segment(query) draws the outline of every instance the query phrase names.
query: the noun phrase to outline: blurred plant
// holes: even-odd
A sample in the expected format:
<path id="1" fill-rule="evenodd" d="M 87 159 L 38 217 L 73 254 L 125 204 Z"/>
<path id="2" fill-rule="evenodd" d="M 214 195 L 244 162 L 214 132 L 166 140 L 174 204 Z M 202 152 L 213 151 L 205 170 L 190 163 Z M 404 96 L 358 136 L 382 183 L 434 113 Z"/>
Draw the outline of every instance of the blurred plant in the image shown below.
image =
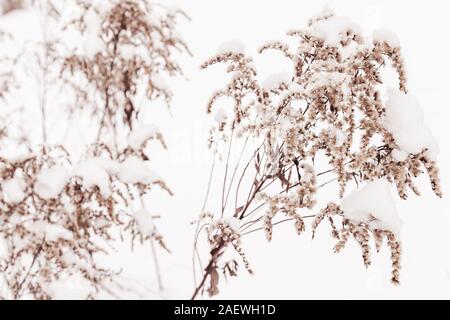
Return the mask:
<path id="1" fill-rule="evenodd" d="M 257 231 L 264 231 L 268 242 L 272 239 L 274 226 L 291 221 L 299 235 L 304 232 L 307 217 L 313 219 L 312 230 L 313 238 L 319 224 L 325 219 L 330 222 L 332 235 L 336 240 L 335 252 L 342 251 L 349 238 L 354 238 L 362 250 L 365 267 L 370 266 L 371 238 L 379 251 L 385 237 L 391 254 L 393 284 L 399 284 L 401 247 L 399 237 L 400 222 L 390 190 L 390 185 L 395 184 L 400 197 L 406 200 L 408 188 L 420 195 L 412 180 L 427 169 L 433 191 L 441 197 L 436 157 L 438 150 L 437 143 L 423 123 L 423 116 L 415 98 L 407 92 L 405 70 L 397 37 L 386 30 L 376 30 L 371 41 L 363 37 L 361 28 L 349 19 L 336 16 L 328 9 L 319 16 L 310 20 L 306 29 L 288 32 L 296 41 L 295 50 L 282 41 L 269 42 L 260 49 L 260 54 L 272 49 L 281 53 L 293 65 L 292 72 L 282 72 L 264 81 L 260 81 L 251 58 L 245 55 L 239 44 L 233 43 L 201 66 L 206 68 L 219 63 L 226 63 L 231 79 L 225 88 L 214 93 L 208 105 L 207 113 L 215 113 L 216 126 L 211 132 L 209 145 L 218 158 L 218 150 L 226 149 L 220 205 L 218 211 L 205 210 L 211 186 L 217 184 L 214 179 L 219 170 L 214 159 L 206 198 L 197 227 L 194 249 L 194 276 L 197 264 L 201 266 L 202 276 L 196 284 L 193 300 L 206 290 L 212 296 L 219 292 L 219 274 L 237 276 L 237 261 L 229 256 L 230 246 L 237 252 L 248 272 L 253 273 L 241 244 L 242 238 Z M 318 214 L 309 213 L 316 210 L 319 190 L 337 181 L 339 193 L 334 200 L 328 202 Z M 388 60 L 398 75 L 399 89 L 388 90 L 388 101 L 382 99 L 385 87 L 380 72 L 388 67 Z M 199 234 L 205 229 L 211 252 L 209 262 L 202 266 L 198 246 Z M 231 110 L 218 105 L 222 97 L 226 97 L 233 102 Z M 232 150 L 239 150 L 235 167 L 231 167 Z M 353 182 L 361 188 L 347 195 Z M 235 191 L 234 204 L 229 197 Z M 329 190 L 323 196 L 332 194 Z"/>
<path id="2" fill-rule="evenodd" d="M 77 276 L 88 289 L 87 298 L 94 298 L 102 291 L 116 297 L 123 286 L 115 277 L 121 272 L 97 262 L 98 255 L 110 253 L 116 240 L 131 238 L 132 242 L 149 243 L 152 249 L 160 290 L 162 286 L 156 254 L 155 243 L 168 250 L 154 223 L 155 217 L 146 206 L 146 200 L 155 185 L 172 194 L 164 181 L 151 169 L 147 147 L 150 140 L 157 140 L 165 147 L 162 133 L 156 126 L 143 123 L 139 120 L 140 105 L 135 101 L 144 96 L 148 101 L 163 97 L 168 104 L 172 95 L 169 86 L 159 79 L 165 76 L 173 77 L 182 74 L 173 51 L 189 53 L 186 45 L 176 33 L 176 18 L 184 13 L 178 9 L 170 9 L 140 0 L 112 0 L 107 1 L 66 1 L 63 5 L 78 16 L 67 23 L 60 3 L 47 1 L 38 4 L 46 22 L 49 18 L 64 25 L 59 39 L 46 36 L 45 30 L 39 53 L 40 59 L 33 60 L 33 68 L 41 70 L 40 84 L 42 89 L 40 105 L 42 120 L 42 146 L 30 145 L 24 155 L 14 157 L 0 157 L 0 273 L 0 297 L 17 299 L 26 297 L 45 299 L 54 297 L 54 284 Z M 61 87 L 74 93 L 66 97 L 71 108 L 65 112 L 87 112 L 98 121 L 98 130 L 83 155 L 69 153 L 66 143 L 50 144 L 46 124 L 47 113 L 52 102 L 46 95 L 55 82 L 51 80 L 55 74 L 62 78 Z M 71 53 L 67 54 L 66 32 L 74 32 L 82 37 L 81 45 L 72 43 Z M 6 129 L 12 129 L 18 123 L 10 123 Z"/>

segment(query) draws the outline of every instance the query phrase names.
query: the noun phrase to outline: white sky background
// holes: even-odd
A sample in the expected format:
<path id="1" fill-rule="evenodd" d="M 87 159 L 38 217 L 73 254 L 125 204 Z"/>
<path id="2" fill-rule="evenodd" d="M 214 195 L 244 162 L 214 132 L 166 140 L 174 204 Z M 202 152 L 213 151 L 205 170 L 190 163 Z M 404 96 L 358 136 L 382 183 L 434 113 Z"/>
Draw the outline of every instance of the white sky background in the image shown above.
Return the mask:
<path id="1" fill-rule="evenodd" d="M 450 50 L 447 31 L 450 27 L 448 16 L 450 5 L 447 1 L 327 1 L 276 0 L 266 1 L 212 0 L 168 1 L 160 0 L 160 3 L 178 4 L 192 17 L 192 22 L 181 22 L 180 31 L 195 57 L 182 59 L 187 80 L 181 79 L 172 81 L 174 96 L 170 115 L 158 102 L 149 106 L 149 118 L 162 129 L 169 148 L 168 153 L 155 146 L 153 155 L 154 167 L 176 193 L 173 199 L 156 191 L 151 206 L 156 214 L 163 214 L 159 227 L 173 253 L 160 255 L 166 292 L 161 296 L 169 298 L 189 298 L 193 290 L 191 259 L 194 227 L 189 224 L 199 213 L 206 187 L 211 159 L 208 155 L 206 139 L 210 122 L 205 113 L 207 101 L 213 91 L 221 87 L 226 79 L 223 66 L 200 72 L 199 66 L 203 61 L 214 54 L 221 43 L 233 39 L 239 39 L 246 44 L 247 52 L 256 55 L 258 47 L 269 40 L 282 38 L 289 29 L 302 28 L 310 17 L 320 11 L 326 2 L 339 15 L 349 16 L 370 34 L 373 28 L 386 28 L 395 32 L 400 39 L 407 68 L 409 91 L 416 95 L 425 113 L 425 120 L 440 143 L 441 151 L 438 160 L 445 199 L 440 200 L 432 193 L 426 176 L 419 179 L 422 197 L 411 196 L 407 201 L 398 200 L 398 208 L 404 223 L 402 233 L 403 251 L 401 287 L 392 287 L 389 281 L 390 264 L 388 250 L 373 255 L 372 265 L 367 271 L 363 265 L 359 247 L 351 243 L 340 255 L 332 252 L 334 243 L 325 224 L 319 228 L 317 237 L 312 241 L 309 232 L 298 237 L 291 225 L 275 227 L 273 242 L 268 244 L 263 233 L 255 233 L 243 241 L 243 246 L 256 274 L 249 277 L 242 268 L 238 278 L 220 284 L 221 292 L 218 298 L 292 299 L 309 298 L 450 298 L 450 205 L 448 194 L 450 179 L 449 112 L 448 92 L 450 68 L 448 57 Z M 147 298 L 162 297 L 143 288 L 156 288 L 150 248 L 139 248 L 133 254 L 124 249 L 112 258 L 115 264 L 125 268 L 124 276 L 137 280 L 129 283 L 137 288 L 141 288 Z M 33 25 L 24 13 L 8 17 L 22 35 L 32 34 Z M 62 136 L 62 130 L 53 118 L 50 133 L 55 142 Z M 266 65 L 281 66 L 261 57 L 255 60 L 260 73 L 264 74 Z M 76 126 L 71 132 L 71 138 L 85 137 L 85 133 Z M 206 249 L 203 254 L 205 262 L 209 254 Z"/>

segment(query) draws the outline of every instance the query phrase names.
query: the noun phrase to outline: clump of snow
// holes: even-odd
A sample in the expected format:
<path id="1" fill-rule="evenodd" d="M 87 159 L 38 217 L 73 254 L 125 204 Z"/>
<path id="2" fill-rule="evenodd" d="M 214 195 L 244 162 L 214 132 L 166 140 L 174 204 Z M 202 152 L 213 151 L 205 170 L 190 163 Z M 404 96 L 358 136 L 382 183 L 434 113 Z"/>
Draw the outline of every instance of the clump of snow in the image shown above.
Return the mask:
<path id="1" fill-rule="evenodd" d="M 388 93 L 388 99 L 386 103 L 386 112 L 382 122 L 385 128 L 392 133 L 397 144 L 402 151 L 411 154 L 421 153 L 424 149 L 428 149 L 427 154 L 432 160 L 436 160 L 439 150 L 439 146 L 437 141 L 432 135 L 430 130 L 424 123 L 424 117 L 423 112 L 416 98 L 410 93 L 406 94 L 396 89 L 391 89 Z"/>
<path id="2" fill-rule="evenodd" d="M 312 20 L 317 20 L 319 18 L 334 16 L 335 14 L 334 10 L 332 10 L 329 4 L 325 4 L 322 9 L 320 13 L 314 16 Z"/>
<path id="3" fill-rule="evenodd" d="M 4 259 L 8 252 L 8 245 L 4 237 L 5 236 L 0 236 L 0 259 Z M 1 283 L 0 286 L 1 288 Z"/>
<path id="4" fill-rule="evenodd" d="M 289 85 L 292 81 L 292 76 L 287 72 L 278 72 L 280 73 L 275 73 L 270 75 L 262 82 L 262 86 L 267 89 L 272 90 L 278 89 L 281 84 L 283 83 L 287 85 Z"/>
<path id="5" fill-rule="evenodd" d="M 290 92 L 294 92 L 303 93 L 305 90 L 304 86 L 303 86 L 296 82 L 290 82 L 288 89 Z"/>
<path id="6" fill-rule="evenodd" d="M 160 132 L 159 128 L 156 126 L 151 124 L 147 124 L 141 126 L 136 129 L 135 129 L 129 134 L 128 141 L 129 146 L 133 149 L 136 150 L 140 149 L 146 141 L 152 138 L 155 138 Z"/>
<path id="7" fill-rule="evenodd" d="M 106 50 L 106 45 L 100 36 L 101 29 L 102 25 L 102 20 L 98 13 L 96 13 L 93 9 L 89 9 L 84 16 L 84 20 L 86 27 L 83 37 L 83 45 L 85 54 L 89 57 L 94 57 L 96 54 Z"/>
<path id="8" fill-rule="evenodd" d="M 102 21 L 98 13 L 92 8 L 90 8 L 83 17 L 86 28 L 86 31 L 96 33 L 101 30 L 101 27 Z"/>
<path id="9" fill-rule="evenodd" d="M 149 236 L 153 234 L 155 230 L 152 217 L 150 213 L 146 208 L 142 208 L 142 209 L 134 213 L 134 217 L 140 232 L 144 235 L 148 235 Z"/>
<path id="10" fill-rule="evenodd" d="M 373 41 L 376 42 L 385 42 L 392 48 L 400 47 L 400 41 L 397 35 L 394 33 L 388 30 L 384 29 L 378 29 L 373 31 Z"/>
<path id="11" fill-rule="evenodd" d="M 63 190 L 69 178 L 67 171 L 64 167 L 59 165 L 56 165 L 49 168 L 43 168 L 37 176 L 36 183 L 35 181 L 34 189 L 38 196 L 44 199 L 49 199 L 56 198 Z"/>
<path id="12" fill-rule="evenodd" d="M 92 290 L 91 284 L 81 274 L 77 273 L 71 274 L 61 273 L 58 278 L 50 282 L 45 282 L 42 284 L 44 288 L 50 295 L 52 299 L 59 300 L 86 300 L 89 296 L 90 290 Z"/>
<path id="13" fill-rule="evenodd" d="M 29 158 L 30 158 L 30 153 L 25 150 L 27 149 L 23 149 L 17 150 L 17 148 L 13 148 L 15 149 L 13 150 L 9 148 L 2 148 L 0 155 L 0 157 L 8 161 L 9 162 L 19 162 L 24 161 Z"/>
<path id="14" fill-rule="evenodd" d="M 11 204 L 15 204 L 19 203 L 25 199 L 26 195 L 25 190 L 26 184 L 24 180 L 19 178 L 13 178 L 4 182 L 3 181 L 2 187 L 5 199 L 5 201 Z"/>
<path id="15" fill-rule="evenodd" d="M 73 240 L 73 236 L 72 232 L 61 226 L 56 224 L 52 224 L 44 221 L 37 221 L 30 224 L 27 228 L 30 231 L 35 233 L 39 237 L 45 237 L 46 241 L 57 241 L 61 239 L 69 241 Z"/>
<path id="16" fill-rule="evenodd" d="M 94 158 L 98 165 L 110 175 L 116 175 L 118 172 L 118 163 L 115 161 L 110 159 L 110 158 L 103 156 L 95 158 Z"/>
<path id="17" fill-rule="evenodd" d="M 118 173 L 118 177 L 121 182 L 125 183 L 134 184 L 138 183 L 149 184 L 153 183 L 159 179 L 157 175 L 150 169 L 150 161 L 146 161 L 142 160 L 135 156 L 130 156 L 123 162 L 119 164 Z"/>
<path id="18" fill-rule="evenodd" d="M 227 115 L 223 108 L 217 108 L 214 118 L 218 123 L 225 123 L 227 118 Z"/>
<path id="19" fill-rule="evenodd" d="M 146 14 L 146 16 L 147 22 L 151 25 L 157 25 L 162 18 L 164 18 L 165 13 L 161 11 L 163 10 L 158 10 L 158 8 L 154 7 Z"/>
<path id="20" fill-rule="evenodd" d="M 345 197 L 342 201 L 342 207 L 344 212 L 344 216 L 354 222 L 363 222 L 375 229 L 387 230 L 391 231 L 395 234 L 399 234 L 402 223 L 397 211 L 394 199 L 391 192 L 391 184 L 385 179 L 381 179 L 369 182 L 365 186 L 358 190 L 353 191 L 349 196 Z"/>
<path id="21" fill-rule="evenodd" d="M 127 44 L 123 44 L 119 46 L 118 50 L 121 57 L 126 60 L 130 60 L 134 58 L 136 55 L 134 51 L 135 47 L 131 45 Z"/>
<path id="22" fill-rule="evenodd" d="M 343 130 L 336 128 L 330 128 L 329 131 L 331 136 L 335 137 L 336 141 L 336 146 L 338 146 L 338 147 L 343 145 L 347 139 L 347 135 L 346 134 Z"/>
<path id="23" fill-rule="evenodd" d="M 335 47 L 339 45 L 339 43 L 347 38 L 347 32 L 350 31 L 354 34 L 361 35 L 362 31 L 361 27 L 350 19 L 346 17 L 333 16 L 326 19 L 315 22 L 310 26 L 310 33 L 314 36 L 323 40 L 325 45 Z"/>
<path id="24" fill-rule="evenodd" d="M 231 228 L 234 232 L 239 233 L 240 225 L 240 221 L 238 218 L 232 217 L 228 217 L 230 218 L 218 218 L 213 221 L 213 225 L 217 226 L 222 225 L 222 226 Z"/>
<path id="25" fill-rule="evenodd" d="M 74 172 L 74 176 L 79 176 L 82 180 L 82 186 L 86 189 L 90 189 L 95 186 L 98 187 L 102 196 L 106 198 L 111 195 L 110 178 L 108 172 L 106 167 L 105 169 L 105 159 L 97 158 L 90 158 L 77 166 Z"/>
<path id="26" fill-rule="evenodd" d="M 223 43 L 220 45 L 217 51 L 217 54 L 223 54 L 232 52 L 235 53 L 244 53 L 245 49 L 245 45 L 239 40 L 235 39 Z"/>

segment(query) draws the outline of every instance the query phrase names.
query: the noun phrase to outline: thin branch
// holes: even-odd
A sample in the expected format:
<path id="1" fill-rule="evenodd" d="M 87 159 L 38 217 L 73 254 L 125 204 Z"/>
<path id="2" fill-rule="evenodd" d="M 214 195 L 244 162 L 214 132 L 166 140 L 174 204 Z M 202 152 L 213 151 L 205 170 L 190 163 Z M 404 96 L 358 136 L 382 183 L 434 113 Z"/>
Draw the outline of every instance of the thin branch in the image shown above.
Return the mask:
<path id="1" fill-rule="evenodd" d="M 258 227 L 260 228 L 253 229 L 244 233 L 241 233 L 241 236 L 243 236 L 259 231 L 264 229 L 264 227 Z M 289 218 L 273 223 L 272 226 L 275 226 L 283 223 L 286 222 L 296 220 L 293 218 Z M 310 215 L 306 216 L 303 216 L 302 219 L 312 218 L 316 216 L 314 215 Z"/>
<path id="2" fill-rule="evenodd" d="M 234 127 L 233 127 L 230 138 L 229 145 L 226 162 L 224 177 L 223 181 L 222 194 L 222 200 L 221 217 L 223 218 L 225 207 L 225 192 L 227 179 L 228 173 L 229 162 L 231 151 L 232 144 L 234 135 Z"/>

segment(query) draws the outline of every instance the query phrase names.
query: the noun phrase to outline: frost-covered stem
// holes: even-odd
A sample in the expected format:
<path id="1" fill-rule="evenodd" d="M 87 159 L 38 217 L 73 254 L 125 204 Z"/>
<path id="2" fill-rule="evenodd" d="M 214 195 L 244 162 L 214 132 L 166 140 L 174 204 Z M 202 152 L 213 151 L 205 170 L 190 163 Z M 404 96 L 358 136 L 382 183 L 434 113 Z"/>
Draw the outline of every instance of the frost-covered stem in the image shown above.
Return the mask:
<path id="1" fill-rule="evenodd" d="M 16 299 L 20 298 L 23 287 L 23 286 L 26 282 L 31 272 L 31 271 L 35 264 L 42 250 L 43 246 L 45 242 L 45 238 L 44 237 L 41 243 L 34 253 L 32 261 L 29 268 L 28 269 L 26 274 L 22 280 L 17 288 L 16 294 L 15 295 L 15 299 Z"/>

